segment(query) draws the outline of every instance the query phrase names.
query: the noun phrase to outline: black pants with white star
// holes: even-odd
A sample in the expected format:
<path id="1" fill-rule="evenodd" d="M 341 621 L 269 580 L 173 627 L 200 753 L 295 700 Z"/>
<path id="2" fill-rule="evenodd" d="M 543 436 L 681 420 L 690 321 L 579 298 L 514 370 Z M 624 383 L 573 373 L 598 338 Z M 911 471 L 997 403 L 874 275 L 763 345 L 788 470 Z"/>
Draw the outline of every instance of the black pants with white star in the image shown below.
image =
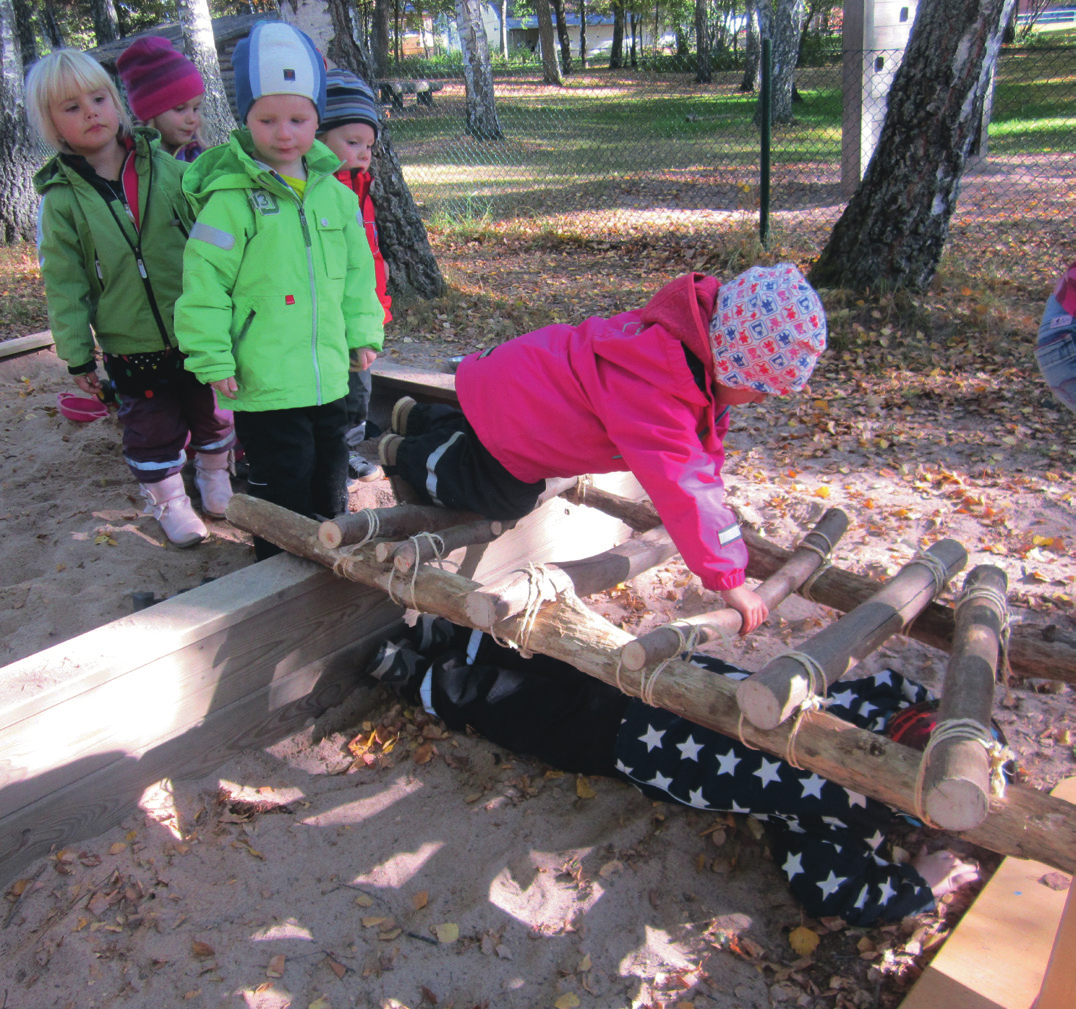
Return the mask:
<path id="1" fill-rule="evenodd" d="M 454 730 L 470 727 L 505 749 L 534 756 L 564 771 L 625 777 L 649 796 L 698 809 L 749 814 L 770 824 L 775 859 L 809 915 L 841 917 L 850 924 L 865 925 L 882 918 L 896 919 L 933 908 L 933 894 L 912 866 L 893 863 L 878 854 L 895 814 L 887 806 L 714 731 L 633 698 L 554 659 L 538 655 L 528 659 L 495 643 L 489 636 L 460 628 L 452 642 L 433 659 L 431 683 L 434 710 Z M 871 677 L 840 684 L 830 697 L 830 712 L 863 728 L 881 732 L 892 713 L 927 696 L 925 689 L 888 670 Z M 741 680 L 747 673 L 709 656 L 696 656 L 695 663 L 716 673 Z"/>

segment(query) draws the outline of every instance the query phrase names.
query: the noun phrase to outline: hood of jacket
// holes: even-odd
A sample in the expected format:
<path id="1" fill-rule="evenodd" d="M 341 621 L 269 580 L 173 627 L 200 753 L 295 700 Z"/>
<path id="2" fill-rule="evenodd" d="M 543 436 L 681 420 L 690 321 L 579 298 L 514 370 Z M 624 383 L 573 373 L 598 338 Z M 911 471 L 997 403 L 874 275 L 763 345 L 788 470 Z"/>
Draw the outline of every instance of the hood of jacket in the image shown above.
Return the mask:
<path id="1" fill-rule="evenodd" d="M 36 192 L 43 196 L 51 185 L 70 185 L 72 175 L 78 174 L 74 168 L 64 162 L 61 155 L 66 152 L 61 152 L 57 156 L 51 157 L 46 163 L 33 177 L 33 182 Z M 147 171 L 148 160 L 156 150 L 160 148 L 160 134 L 154 129 L 147 127 L 136 127 L 132 135 L 136 160 L 136 170 L 140 176 Z"/>
<path id="2" fill-rule="evenodd" d="M 639 313 L 644 326 L 657 324 L 679 340 L 704 366 L 709 382 L 713 383 L 715 374 L 714 355 L 709 330 L 711 317 L 716 304 L 720 283 L 715 277 L 699 273 L 692 273 L 681 276 L 662 287 Z"/>
<path id="3" fill-rule="evenodd" d="M 291 198 L 293 193 L 280 176 L 257 160 L 250 130 L 238 129 L 232 132 L 228 143 L 207 150 L 191 163 L 184 177 L 184 191 L 197 210 L 202 208 L 214 192 L 239 189 L 248 190 L 254 187 L 264 188 L 282 197 Z M 304 158 L 309 176 L 308 184 L 321 176 L 332 176 L 340 165 L 340 160 L 327 146 L 316 140 Z"/>

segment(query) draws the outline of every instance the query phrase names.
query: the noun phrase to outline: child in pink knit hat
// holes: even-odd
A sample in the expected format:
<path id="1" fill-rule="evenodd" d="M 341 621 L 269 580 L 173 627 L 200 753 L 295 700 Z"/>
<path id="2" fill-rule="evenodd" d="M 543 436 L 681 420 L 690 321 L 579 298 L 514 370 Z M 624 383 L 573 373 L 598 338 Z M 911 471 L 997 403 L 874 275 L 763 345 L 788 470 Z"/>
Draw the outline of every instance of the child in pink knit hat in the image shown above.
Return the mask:
<path id="1" fill-rule="evenodd" d="M 593 317 L 575 326 L 554 324 L 463 359 L 456 373 L 456 387 L 461 409 L 400 399 L 392 413 L 392 430 L 379 444 L 380 461 L 395 487 L 402 478 L 418 499 L 507 521 L 523 516 L 543 498 L 547 479 L 630 470 L 644 487 L 688 567 L 743 616 L 742 633 L 753 631 L 769 614 L 763 600 L 744 584 L 747 553 L 735 513 L 725 505 L 721 474 L 730 408 L 803 389 L 826 343 L 826 318 L 818 295 L 795 266 L 754 267 L 725 284 L 710 276 L 692 273 L 666 284 L 643 308 L 606 319 Z"/>
<path id="2" fill-rule="evenodd" d="M 167 38 L 156 36 L 143 36 L 131 44 L 118 58 L 116 67 L 125 88 L 132 111 L 140 122 L 159 131 L 163 149 L 181 161 L 192 162 L 206 147 L 201 137 L 201 109 L 205 88 L 200 72 L 186 56 L 176 50 Z"/>

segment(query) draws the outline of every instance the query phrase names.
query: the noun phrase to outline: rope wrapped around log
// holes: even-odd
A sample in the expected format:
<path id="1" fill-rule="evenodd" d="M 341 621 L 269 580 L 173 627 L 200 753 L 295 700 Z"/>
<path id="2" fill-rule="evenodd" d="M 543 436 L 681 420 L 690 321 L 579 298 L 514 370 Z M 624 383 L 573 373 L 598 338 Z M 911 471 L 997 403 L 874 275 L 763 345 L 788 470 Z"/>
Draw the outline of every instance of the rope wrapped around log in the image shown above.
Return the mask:
<path id="1" fill-rule="evenodd" d="M 822 712 L 810 712 L 798 727 L 797 751 L 802 766 L 838 784 L 914 814 L 914 792 L 920 753 Z M 1076 806 L 1022 785 L 1012 785 L 1003 798 L 993 796 L 987 818 L 963 837 L 1003 855 L 1034 859 L 1071 874 L 1076 868 Z M 233 524 L 353 580 L 386 591 L 393 572 L 373 560 L 370 548 L 328 549 L 317 538 L 317 523 L 273 504 L 238 494 L 229 503 L 226 516 Z M 545 607 L 537 614 L 530 637 L 531 648 L 615 686 L 621 649 L 631 637 L 569 596 Z M 654 687 L 653 702 L 669 711 L 732 737 L 738 733 L 738 715 L 734 682 L 674 659 Z M 425 564 L 408 589 L 408 604 L 468 627 L 465 600 L 480 585 L 456 573 Z M 746 723 L 742 734 L 749 744 L 781 757 L 787 751 L 790 727 L 763 730 Z M 515 617 L 494 628 L 504 636 L 518 635 L 520 619 Z"/>
<path id="2" fill-rule="evenodd" d="M 745 718 L 759 728 L 773 728 L 816 697 L 822 696 L 830 685 L 889 637 L 903 628 L 932 600 L 938 596 L 949 580 L 966 563 L 967 553 L 958 542 L 946 538 L 918 555 L 872 597 L 789 653 L 777 657 L 761 670 L 740 683 L 736 696 Z"/>
<path id="3" fill-rule="evenodd" d="M 317 532 L 321 543 L 328 548 L 364 544 L 376 538 L 387 539 L 409 537 L 422 532 L 439 532 L 445 529 L 479 520 L 481 516 L 471 512 L 450 510 L 432 505 L 400 504 L 392 507 L 362 510 L 322 522 Z"/>
<path id="4" fill-rule="evenodd" d="M 742 616 L 736 609 L 726 607 L 677 621 L 655 629 L 627 644 L 622 651 L 623 668 L 629 671 L 636 671 L 682 654 L 686 640 L 697 646 L 721 637 L 738 633 L 742 625 Z M 847 530 L 848 516 L 840 508 L 828 510 L 780 569 L 759 585 L 756 591 L 771 611 L 793 592 L 798 589 L 827 562 L 834 546 Z"/>
<path id="5" fill-rule="evenodd" d="M 1005 758 L 991 735 L 990 725 L 999 655 L 1008 621 L 1006 596 L 1007 578 L 1004 571 L 992 565 L 979 565 L 969 573 L 957 604 L 953 648 L 945 676 L 937 724 L 921 760 L 920 787 L 921 818 L 946 829 L 965 830 L 978 825 L 987 816 L 991 791 L 992 765 Z"/>

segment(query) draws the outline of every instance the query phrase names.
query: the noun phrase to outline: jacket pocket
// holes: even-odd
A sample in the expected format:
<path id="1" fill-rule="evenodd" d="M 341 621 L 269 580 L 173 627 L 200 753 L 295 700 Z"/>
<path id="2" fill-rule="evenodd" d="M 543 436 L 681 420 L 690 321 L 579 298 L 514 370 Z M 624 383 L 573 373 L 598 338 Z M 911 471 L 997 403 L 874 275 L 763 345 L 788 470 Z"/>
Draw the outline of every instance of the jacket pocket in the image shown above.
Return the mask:
<path id="1" fill-rule="evenodd" d="M 316 217 L 316 229 L 323 259 L 325 274 L 329 279 L 339 280 L 345 276 L 347 265 L 347 245 L 342 225 L 325 216 Z"/>

